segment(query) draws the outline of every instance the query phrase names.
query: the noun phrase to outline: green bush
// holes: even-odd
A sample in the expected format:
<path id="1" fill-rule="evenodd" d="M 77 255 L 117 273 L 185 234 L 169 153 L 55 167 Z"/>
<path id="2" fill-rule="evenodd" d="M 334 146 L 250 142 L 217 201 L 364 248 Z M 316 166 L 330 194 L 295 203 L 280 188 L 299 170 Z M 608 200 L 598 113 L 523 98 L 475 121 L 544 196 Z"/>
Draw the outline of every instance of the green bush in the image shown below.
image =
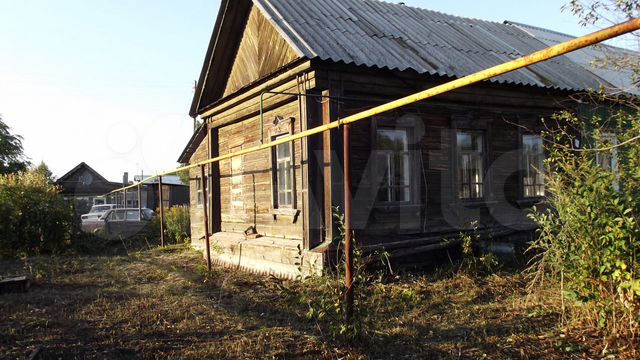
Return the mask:
<path id="1" fill-rule="evenodd" d="M 72 206 L 61 197 L 57 187 L 50 183 L 44 175 L 34 172 L 22 172 L 13 174 L 0 175 L 0 257 L 14 257 L 18 256 L 57 253 L 66 249 L 71 243 L 74 225 L 74 214 Z"/>
<path id="2" fill-rule="evenodd" d="M 178 243 L 184 243 L 190 241 L 190 214 L 189 207 L 185 206 L 177 206 L 165 210 L 165 216 L 166 232 L 171 242 Z"/>
<path id="3" fill-rule="evenodd" d="M 640 214 L 640 122 L 638 114 L 621 112 L 604 123 L 597 118 L 586 124 L 567 112 L 559 115 L 554 119 L 564 126 L 557 131 L 547 133 L 546 137 L 554 145 L 548 147 L 547 168 L 551 170 L 547 180 L 549 209 L 535 211 L 532 218 L 540 224 L 540 236 L 532 248 L 541 253 L 537 267 L 540 271 L 539 275 L 551 275 L 558 280 L 566 309 L 579 318 L 609 334 L 639 336 L 640 308 L 640 228 L 638 221 Z M 617 159 L 617 169 L 599 165 L 595 158 L 606 159 L 609 164 L 611 158 Z M 583 147 L 579 150 L 571 148 L 577 134 L 581 134 Z M 616 132 L 618 141 L 611 141 L 602 135 L 606 132 Z"/>

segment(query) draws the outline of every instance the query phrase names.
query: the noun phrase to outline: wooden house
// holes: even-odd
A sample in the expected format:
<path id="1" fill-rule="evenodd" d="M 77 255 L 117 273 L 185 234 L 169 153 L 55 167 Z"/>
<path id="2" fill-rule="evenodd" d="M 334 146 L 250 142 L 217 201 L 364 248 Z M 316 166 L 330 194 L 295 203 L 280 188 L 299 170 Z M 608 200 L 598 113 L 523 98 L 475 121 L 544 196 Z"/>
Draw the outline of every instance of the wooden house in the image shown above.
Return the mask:
<path id="1" fill-rule="evenodd" d="M 122 186 L 123 184 L 109 181 L 87 164 L 82 162 L 56 180 L 56 185 L 60 187 L 61 195 L 67 200 L 75 202 L 76 210 L 78 214 L 82 214 L 87 213 L 95 202 L 99 197 L 116 189 Z"/>
<path id="2" fill-rule="evenodd" d="M 189 206 L 190 197 L 189 192 L 189 184 L 183 184 L 178 175 L 162 175 L 163 206 L 167 208 L 179 206 Z M 141 196 L 143 206 L 153 210 L 159 209 L 160 205 L 160 183 L 158 178 L 153 178 L 143 184 L 143 192 Z M 134 182 L 138 182 L 148 177 L 144 175 L 134 175 Z"/>
<path id="3" fill-rule="evenodd" d="M 458 17 L 418 8 L 371 0 L 223 0 L 204 62 L 190 114 L 205 121 L 187 144 L 178 162 L 193 163 L 255 146 L 336 120 L 386 102 L 545 48 L 549 45 L 526 27 L 513 23 L 499 23 Z M 352 125 L 350 140 L 353 216 L 356 241 L 366 249 L 385 248 L 393 254 L 418 254 L 421 249 L 454 236 L 477 221 L 480 231 L 491 232 L 496 239 L 516 240 L 534 229 L 523 212 L 545 195 L 544 179 L 538 172 L 544 159 L 540 119 L 557 111 L 575 106 L 568 96 L 589 89 L 612 85 L 605 78 L 567 56 L 563 56 Z M 268 149 L 240 156 L 207 166 L 209 222 L 215 262 L 289 277 L 299 271 L 297 263 L 302 257 L 305 272 L 319 271 L 328 264 L 329 245 L 338 232 L 331 208 L 343 208 L 343 138 L 341 128 Z M 204 250 L 203 201 L 199 169 L 190 170 L 192 245 Z"/>

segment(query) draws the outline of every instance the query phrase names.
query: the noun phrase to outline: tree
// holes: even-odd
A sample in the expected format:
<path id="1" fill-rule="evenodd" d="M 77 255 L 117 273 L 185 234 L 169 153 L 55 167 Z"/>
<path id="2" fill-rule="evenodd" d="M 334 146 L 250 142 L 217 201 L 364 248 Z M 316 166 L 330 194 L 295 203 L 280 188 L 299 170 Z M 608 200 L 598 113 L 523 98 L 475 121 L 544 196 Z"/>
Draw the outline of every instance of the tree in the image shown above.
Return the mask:
<path id="1" fill-rule="evenodd" d="M 579 18 L 580 25 L 589 26 L 604 27 L 632 19 L 640 17 L 640 0 L 572 0 L 562 8 L 570 11 Z M 594 63 L 593 66 L 615 69 L 624 69 L 633 71 L 634 86 L 638 86 L 640 78 L 640 54 L 631 52 L 619 53 L 605 52 L 605 56 Z M 632 33 L 622 37 L 627 40 L 624 45 L 638 50 L 640 35 L 636 33 Z"/>
<path id="2" fill-rule="evenodd" d="M 2 121 L 2 117 L 0 115 L 0 174 L 8 174 L 26 170 L 30 164 L 23 152 L 22 137 L 11 133 L 11 129 Z"/>
<path id="3" fill-rule="evenodd" d="M 0 230 L 0 258 L 44 254 L 60 253 L 66 250 L 71 244 L 75 221 L 72 205 L 63 199 L 57 187 L 49 182 L 47 178 L 41 174 L 34 171 L 24 172 L 0 175 Z"/>
<path id="4" fill-rule="evenodd" d="M 188 185 L 190 184 L 190 175 L 189 170 L 180 170 L 182 171 L 178 171 L 176 174 L 180 179 L 183 184 Z"/>
<path id="5" fill-rule="evenodd" d="M 558 282 L 562 298 L 562 313 L 600 330 L 610 339 L 637 339 L 629 346 L 637 348 L 637 340 L 640 333 L 640 226 L 640 120 L 640 109 L 638 98 L 631 95 L 630 89 L 607 89 L 607 91 L 593 91 L 580 98 L 583 112 L 592 114 L 582 117 L 568 111 L 557 114 L 545 123 L 548 127 L 545 133 L 547 160 L 547 209 L 535 209 L 531 216 L 539 225 L 539 237 L 532 247 L 538 254 L 538 280 L 550 276 Z M 601 26 L 637 17 L 640 13 L 640 0 L 572 0 L 565 7 L 580 18 L 580 24 Z M 640 67 L 638 53 L 618 51 L 613 54 L 605 48 L 595 66 L 634 71 L 636 87 Z"/>
<path id="6" fill-rule="evenodd" d="M 55 179 L 52 172 L 49 168 L 44 162 L 45 161 L 41 161 L 40 164 L 30 170 L 32 171 L 43 176 L 45 178 L 51 183 L 52 183 L 56 180 Z"/>

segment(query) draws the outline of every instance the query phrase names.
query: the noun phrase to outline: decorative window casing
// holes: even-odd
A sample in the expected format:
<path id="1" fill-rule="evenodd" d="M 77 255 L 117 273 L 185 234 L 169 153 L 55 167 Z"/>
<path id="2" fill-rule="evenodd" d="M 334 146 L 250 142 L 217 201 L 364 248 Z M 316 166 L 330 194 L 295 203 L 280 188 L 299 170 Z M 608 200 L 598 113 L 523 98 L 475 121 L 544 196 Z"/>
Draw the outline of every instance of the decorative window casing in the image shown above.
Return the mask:
<path id="1" fill-rule="evenodd" d="M 462 200 L 477 200 L 484 199 L 485 193 L 485 159 L 486 155 L 485 144 L 485 136 L 483 131 L 473 130 L 456 130 L 456 166 L 458 198 Z"/>
<path id="2" fill-rule="evenodd" d="M 271 148 L 272 170 L 272 201 L 273 209 L 296 209 L 295 151 L 293 140 Z M 276 117 L 271 128 L 269 133 L 271 141 L 277 140 L 292 135 L 293 131 L 294 118 L 288 118 Z"/>
<path id="3" fill-rule="evenodd" d="M 523 197 L 528 198 L 541 197 L 545 195 L 545 155 L 544 151 L 543 140 L 541 136 L 536 134 L 522 134 L 522 149 L 523 171 L 522 183 Z"/>
<path id="4" fill-rule="evenodd" d="M 376 153 L 376 167 L 377 179 L 381 179 L 376 199 L 380 203 L 407 203 L 411 201 L 412 184 L 410 152 L 409 147 L 411 136 L 411 132 L 409 128 L 393 127 L 377 127 L 375 135 Z"/>

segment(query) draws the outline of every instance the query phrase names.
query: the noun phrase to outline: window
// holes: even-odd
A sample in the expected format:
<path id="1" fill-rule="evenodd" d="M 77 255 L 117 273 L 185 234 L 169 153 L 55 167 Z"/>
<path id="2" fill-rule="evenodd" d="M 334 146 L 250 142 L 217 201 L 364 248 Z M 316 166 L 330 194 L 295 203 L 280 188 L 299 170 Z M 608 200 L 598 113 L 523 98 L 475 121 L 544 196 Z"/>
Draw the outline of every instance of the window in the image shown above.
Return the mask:
<path id="1" fill-rule="evenodd" d="M 129 221 L 136 221 L 138 220 L 141 213 L 136 210 L 130 210 L 126 211 L 126 220 Z"/>
<path id="2" fill-rule="evenodd" d="M 377 201 L 382 202 L 406 202 L 410 201 L 411 192 L 409 146 L 409 129 L 404 129 L 378 128 L 376 131 L 376 161 L 377 179 L 381 179 L 381 185 L 378 190 Z"/>
<path id="3" fill-rule="evenodd" d="M 275 173 L 273 177 L 274 208 L 292 208 L 294 204 L 294 164 L 293 159 L 292 142 L 281 144 L 272 148 L 272 158 L 274 162 L 274 167 Z M 289 136 L 289 133 L 272 138 L 275 140 L 284 137 Z"/>
<path id="4" fill-rule="evenodd" d="M 614 147 L 613 149 L 606 151 L 596 151 L 596 164 L 601 168 L 606 171 L 613 173 L 618 177 L 618 155 L 617 148 Z M 615 146 L 619 144 L 617 137 L 615 133 L 601 133 L 600 141 L 596 144 L 598 148 L 603 148 Z M 613 184 L 614 190 L 619 190 L 619 183 L 616 179 Z"/>
<path id="5" fill-rule="evenodd" d="M 607 171 L 613 172 L 617 172 L 617 161 L 618 163 L 617 148 L 607 151 L 596 151 L 596 162 L 598 166 Z M 597 146 L 598 148 L 609 147 L 618 145 L 618 141 L 616 135 L 613 133 L 603 133 L 601 136 L 601 141 L 598 142 Z"/>
<path id="6" fill-rule="evenodd" d="M 543 143 L 541 135 L 535 135 L 527 134 L 522 136 L 522 153 L 524 174 L 523 177 L 523 197 L 527 198 L 532 197 L 540 197 L 545 195 L 545 181 L 544 176 L 545 168 L 544 159 L 545 159 Z"/>
<path id="7" fill-rule="evenodd" d="M 203 198 L 202 197 L 202 192 L 201 179 L 198 175 L 195 180 L 196 182 L 196 205 L 198 206 L 202 206 L 202 202 Z"/>
<path id="8" fill-rule="evenodd" d="M 170 206 L 170 196 L 171 194 L 169 185 L 163 185 L 162 188 L 163 204 L 164 208 L 169 208 Z"/>
<path id="9" fill-rule="evenodd" d="M 109 215 L 108 219 L 111 221 L 121 221 L 125 219 L 125 214 L 123 210 L 113 210 Z"/>
<path id="10" fill-rule="evenodd" d="M 484 137 L 482 131 L 477 131 L 459 130 L 456 135 L 457 167 L 457 179 L 458 197 L 465 200 L 480 199 L 484 198 L 484 158 L 485 154 L 484 145 Z"/>

